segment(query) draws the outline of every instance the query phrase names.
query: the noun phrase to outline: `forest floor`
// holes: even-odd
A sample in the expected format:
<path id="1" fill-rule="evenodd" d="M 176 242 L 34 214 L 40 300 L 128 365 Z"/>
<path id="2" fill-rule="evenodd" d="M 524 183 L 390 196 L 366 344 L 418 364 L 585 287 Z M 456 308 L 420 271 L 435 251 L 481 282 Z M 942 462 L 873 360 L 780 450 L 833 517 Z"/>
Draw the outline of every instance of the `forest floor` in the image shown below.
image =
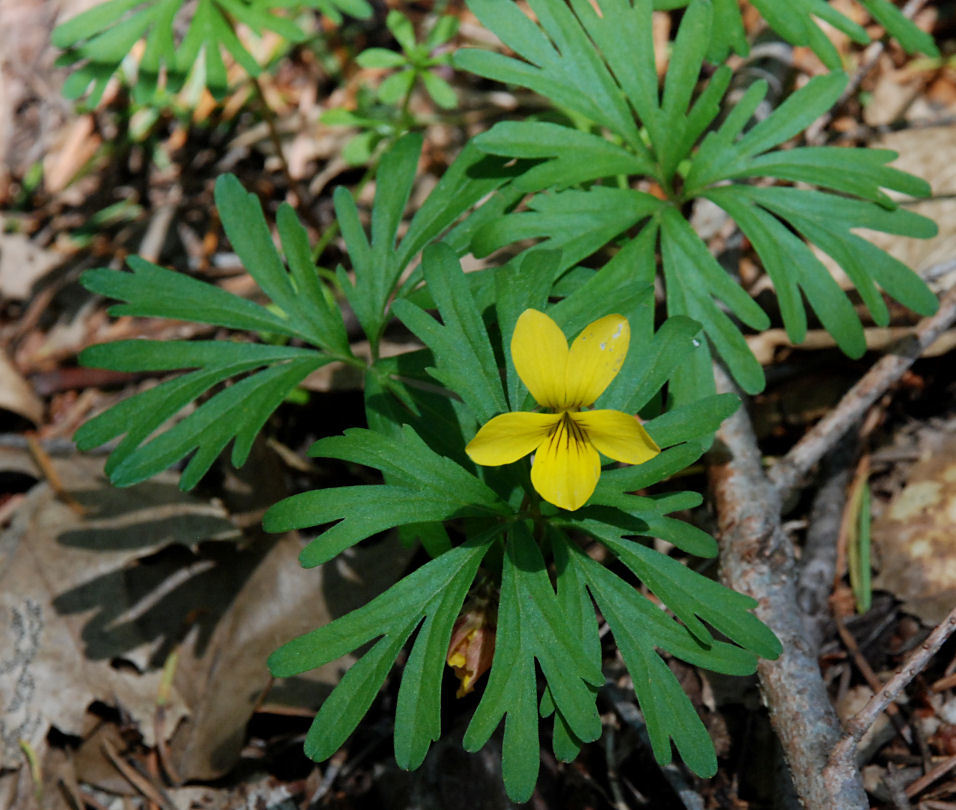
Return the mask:
<path id="1" fill-rule="evenodd" d="M 261 94 L 241 81 L 221 105 L 205 95 L 160 109 L 135 103 L 117 82 L 93 110 L 66 100 L 50 34 L 55 25 L 90 5 L 89 0 L 0 0 L 0 737 L 0 807 L 137 808 L 503 808 L 512 806 L 503 793 L 495 739 L 477 755 L 463 753 L 460 738 L 478 697 L 456 699 L 450 670 L 443 705 L 444 735 L 417 773 L 399 771 L 390 749 L 397 683 L 391 678 L 354 736 L 328 763 L 312 763 L 301 746 L 316 707 L 349 665 L 341 661 L 300 678 L 271 682 L 264 661 L 280 643 L 366 602 L 423 558 L 385 535 L 317 571 L 298 567 L 299 535 L 266 536 L 259 523 L 266 507 L 295 491 L 358 481 L 351 466 L 305 459 L 312 441 L 364 421 L 359 381 L 336 369 L 308 377 L 303 397 L 280 407 L 240 471 L 221 459 L 194 492 L 180 492 L 174 470 L 124 491 L 112 488 L 103 473 L 105 452 L 79 454 L 70 437 L 86 419 L 155 381 L 154 376 L 79 367 L 76 355 L 90 345 L 123 338 L 186 339 L 214 334 L 212 326 L 107 315 L 108 302 L 79 286 L 80 273 L 98 265 L 119 269 L 133 253 L 253 298 L 258 292 L 225 242 L 212 202 L 215 179 L 228 170 L 261 199 L 270 222 L 284 199 L 304 214 L 313 242 L 326 237 L 325 267 L 347 260 L 333 227 L 332 190 L 344 184 L 367 206 L 375 189 L 364 165 L 350 165 L 341 155 L 358 131 L 318 120 L 328 108 L 353 108 L 384 73 L 355 65 L 355 54 L 370 46 L 396 47 L 383 23 L 387 7 L 400 7 L 421 30 L 439 7 L 463 23 L 451 46 L 496 44 L 459 2 L 378 2 L 374 20 L 327 27 L 315 41 L 291 49 L 260 80 Z M 798 557 L 797 598 L 816 623 L 823 680 L 841 718 L 850 718 L 895 673 L 956 602 L 956 332 L 948 321 L 909 369 L 884 373 L 874 402 L 862 404 L 840 441 L 828 432 L 822 461 L 793 469 L 780 530 Z M 720 677 L 671 661 L 714 739 L 721 768 L 711 781 L 654 763 L 621 668 L 610 660 L 611 685 L 600 696 L 605 733 L 572 764 L 557 763 L 545 743 L 533 808 L 790 808 L 780 754 L 755 678 Z M 939 237 L 922 241 L 878 234 L 879 244 L 920 272 L 943 297 L 956 283 L 956 18 L 951 2 L 925 6 L 916 20 L 936 35 L 945 60 L 910 58 L 895 46 L 865 50 L 834 34 L 834 40 L 861 81 L 860 90 L 810 133 L 818 142 L 891 148 L 900 154 L 896 166 L 930 181 L 934 196 L 911 207 L 939 223 Z M 858 759 L 874 807 L 956 810 L 956 643 L 952 639 L 924 663 L 898 700 L 866 731 Z M 769 378 L 766 391 L 746 403 L 765 464 L 784 457 L 826 415 L 846 409 L 861 379 L 917 325 L 918 317 L 891 302 L 892 325 L 882 329 L 865 320 L 869 352 L 850 361 L 821 330 L 794 348 L 780 328 L 749 339 Z M 447 70 L 459 107 L 443 112 L 422 93 L 411 100 L 426 140 L 413 201 L 425 195 L 468 138 L 504 117 L 539 109 L 542 101 Z M 699 209 L 695 223 L 749 291 L 773 312 L 772 287 L 731 225 Z M 788 86 L 823 69 L 810 52 L 797 47 L 781 61 L 739 60 L 738 69 L 768 71 Z M 723 496 L 721 460 L 714 458 L 684 475 L 679 485 Z M 711 502 L 685 517 L 714 532 L 720 529 Z M 411 337 L 397 331 L 386 339 L 399 352 Z M 659 12 L 660 37 L 666 38 L 672 19 Z M 846 13 L 861 16 L 856 4 L 836 2 Z"/>

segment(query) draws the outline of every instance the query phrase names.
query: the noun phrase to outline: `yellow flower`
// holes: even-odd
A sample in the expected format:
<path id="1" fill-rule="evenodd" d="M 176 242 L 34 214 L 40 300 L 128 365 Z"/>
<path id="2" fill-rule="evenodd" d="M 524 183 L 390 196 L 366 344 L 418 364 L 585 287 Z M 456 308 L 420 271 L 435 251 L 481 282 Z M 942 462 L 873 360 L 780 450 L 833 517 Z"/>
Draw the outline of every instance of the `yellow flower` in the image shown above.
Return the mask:
<path id="1" fill-rule="evenodd" d="M 621 368 L 627 352 L 630 334 L 628 320 L 615 313 L 589 324 L 569 348 L 562 330 L 549 316 L 530 308 L 519 316 L 511 342 L 511 351 L 516 371 L 538 404 L 551 412 L 515 412 L 498 415 L 485 424 L 465 449 L 472 461 L 485 466 L 505 465 L 535 452 L 530 481 L 543 499 L 566 510 L 577 510 L 592 495 L 602 470 L 599 452 L 622 463 L 640 464 L 658 455 L 660 449 L 635 416 L 614 410 L 582 410 L 595 402 Z"/>

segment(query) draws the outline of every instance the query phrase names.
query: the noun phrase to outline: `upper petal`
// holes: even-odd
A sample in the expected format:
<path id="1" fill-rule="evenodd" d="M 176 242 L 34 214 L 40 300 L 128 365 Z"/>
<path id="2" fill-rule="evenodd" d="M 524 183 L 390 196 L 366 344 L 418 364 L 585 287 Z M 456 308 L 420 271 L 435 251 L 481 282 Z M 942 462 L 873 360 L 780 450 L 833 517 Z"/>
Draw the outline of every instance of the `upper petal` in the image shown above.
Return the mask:
<path id="1" fill-rule="evenodd" d="M 540 406 L 561 410 L 565 401 L 565 383 L 568 354 L 567 340 L 562 331 L 550 317 L 534 309 L 527 309 L 518 318 L 511 342 L 511 351 L 516 371 Z"/>
<path id="2" fill-rule="evenodd" d="M 600 475 L 600 456 L 568 414 L 561 414 L 558 426 L 548 438 L 537 450 L 532 468 L 531 479 L 534 488 L 545 500 L 564 509 L 575 510 L 581 507 L 593 493 Z"/>
<path id="3" fill-rule="evenodd" d="M 565 387 L 567 408 L 576 410 L 591 404 L 600 396 L 620 369 L 628 350 L 630 331 L 628 322 L 622 315 L 612 314 L 590 323 L 573 342 L 568 356 Z"/>
<path id="4" fill-rule="evenodd" d="M 502 414 L 493 418 L 483 426 L 465 448 L 466 452 L 475 463 L 487 466 L 495 466 L 511 463 L 534 451 L 547 437 L 549 431 L 561 417 L 557 414 L 520 412 Z"/>
<path id="5" fill-rule="evenodd" d="M 571 414 L 571 418 L 580 427 L 597 450 L 615 460 L 631 464 L 638 464 L 646 462 L 660 453 L 660 449 L 636 417 L 616 410 L 596 410 Z"/>

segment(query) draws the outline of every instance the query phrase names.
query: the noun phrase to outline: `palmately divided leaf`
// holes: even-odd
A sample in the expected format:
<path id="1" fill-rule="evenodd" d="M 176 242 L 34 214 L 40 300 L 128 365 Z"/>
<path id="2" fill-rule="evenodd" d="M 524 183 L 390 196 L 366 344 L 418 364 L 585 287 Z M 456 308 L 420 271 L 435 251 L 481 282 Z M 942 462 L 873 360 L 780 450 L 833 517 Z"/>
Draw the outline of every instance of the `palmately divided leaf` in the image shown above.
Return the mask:
<path id="1" fill-rule="evenodd" d="M 407 300 L 396 301 L 393 306 L 395 313 L 411 331 L 433 351 L 437 366 L 431 372 L 435 378 L 460 395 L 479 422 L 485 422 L 497 413 L 508 410 L 491 344 L 454 251 L 442 243 L 435 243 L 425 250 L 422 261 L 426 281 L 444 322 L 440 324 Z"/>
<path id="2" fill-rule="evenodd" d="M 332 359 L 311 350 L 244 343 L 133 340 L 91 347 L 82 353 L 79 361 L 88 365 L 126 371 L 160 371 L 181 368 L 199 368 L 126 399 L 84 424 L 74 436 L 80 449 L 89 449 L 126 434 L 107 460 L 105 471 L 116 486 L 127 486 L 149 478 L 195 450 L 179 482 L 183 489 L 193 488 L 228 442 L 235 437 L 232 461 L 236 467 L 244 464 L 253 440 L 270 414 L 303 378 Z M 181 409 L 219 382 L 265 365 L 270 367 L 246 378 L 209 399 L 186 418 L 144 444 L 145 440 Z"/>
<path id="3" fill-rule="evenodd" d="M 276 677 L 287 677 L 327 664 L 379 637 L 378 643 L 351 668 L 326 700 L 314 720 L 306 742 L 306 754 L 319 761 L 332 755 L 344 742 L 367 711 L 405 642 L 424 618 L 403 676 L 396 715 L 395 754 L 402 767 L 417 767 L 440 730 L 439 706 L 441 677 L 452 626 L 479 565 L 494 538 L 494 533 L 479 536 L 427 563 L 364 606 L 284 645 L 269 657 L 269 667 Z"/>
<path id="4" fill-rule="evenodd" d="M 719 640 L 704 645 L 682 626 L 630 586 L 557 533 L 551 537 L 560 569 L 570 567 L 578 572 L 574 580 L 578 587 L 587 587 L 609 625 L 631 675 L 637 697 L 645 716 L 655 756 L 663 765 L 671 760 L 670 740 L 673 739 L 683 759 L 697 773 L 704 776 L 714 773 L 716 761 L 711 741 L 704 726 L 676 678 L 653 648 L 658 647 L 694 664 L 717 671 L 738 674 L 754 672 L 757 658 L 753 653 Z"/>
<path id="5" fill-rule="evenodd" d="M 515 182 L 517 187 L 524 191 L 536 191 L 548 188 L 561 189 L 596 178 L 618 175 L 648 174 L 654 171 L 653 163 L 597 135 L 546 122 L 500 122 L 490 130 L 476 137 L 473 141 L 478 148 L 490 154 L 537 159 L 546 161 L 523 173 Z"/>
<path id="6" fill-rule="evenodd" d="M 406 482 L 437 491 L 449 489 L 462 504 L 471 503 L 493 506 L 499 502 L 496 494 L 481 481 L 457 463 L 434 452 L 410 426 L 404 424 L 391 436 L 360 428 L 347 429 L 343 436 L 328 437 L 317 441 L 309 450 L 310 456 L 342 459 L 375 467 Z"/>
<path id="7" fill-rule="evenodd" d="M 81 282 L 89 291 L 127 302 L 110 307 L 110 315 L 122 316 L 173 318 L 217 325 L 239 330 L 273 332 L 291 337 L 301 337 L 297 329 L 284 318 L 255 303 L 183 274 L 157 266 L 137 256 L 130 256 L 126 261 L 134 273 L 128 273 L 103 268 L 86 271 L 81 277 Z"/>
<path id="8" fill-rule="evenodd" d="M 590 684 L 596 686 L 604 681 L 599 665 L 574 642 L 568 618 L 552 587 L 543 558 L 527 527 L 516 523 L 508 538 L 504 557 L 495 652 L 487 686 L 463 739 L 466 750 L 474 751 L 481 748 L 505 716 L 505 727 L 502 760 L 504 780 L 508 795 L 515 801 L 524 801 L 531 795 L 538 771 L 538 722 L 534 661 L 539 661 L 555 704 L 575 735 L 587 742 L 600 736 L 601 726 Z"/>
<path id="9" fill-rule="evenodd" d="M 333 198 L 338 222 L 347 247 L 355 277 L 354 283 L 340 267 L 337 278 L 375 350 L 387 319 L 387 307 L 401 276 L 415 257 L 429 242 L 447 231 L 448 244 L 460 254 L 466 251 L 473 230 L 486 218 L 494 218 L 513 200 L 507 192 L 492 197 L 456 227 L 457 220 L 510 178 L 517 170 L 503 168 L 504 161 L 485 155 L 470 144 L 465 147 L 413 216 L 404 237 L 398 242 L 398 229 L 415 180 L 423 141 L 420 133 L 409 133 L 401 138 L 383 155 L 376 178 L 376 193 L 371 216 L 371 238 L 366 236 L 356 203 L 345 187 L 336 188 Z M 419 268 L 403 285 L 401 294 L 405 294 L 422 280 Z"/>
<path id="10" fill-rule="evenodd" d="M 389 528 L 425 521 L 439 521 L 468 516 L 493 516 L 496 510 L 486 506 L 477 505 L 459 497 L 458 493 L 446 490 L 423 490 L 418 487 L 407 487 L 382 484 L 339 487 L 311 491 L 291 496 L 272 506 L 263 517 L 263 527 L 271 533 L 338 522 L 309 543 L 300 553 L 300 562 L 305 567 L 313 567 L 325 563 L 356 543 Z"/>

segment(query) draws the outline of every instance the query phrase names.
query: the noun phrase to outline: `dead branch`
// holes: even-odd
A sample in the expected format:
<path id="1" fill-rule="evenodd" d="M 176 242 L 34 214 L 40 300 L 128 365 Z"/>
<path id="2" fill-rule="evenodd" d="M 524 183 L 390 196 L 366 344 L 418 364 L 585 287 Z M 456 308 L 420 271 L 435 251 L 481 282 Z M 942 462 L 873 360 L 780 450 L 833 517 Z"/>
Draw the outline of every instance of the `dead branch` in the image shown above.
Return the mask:
<path id="1" fill-rule="evenodd" d="M 901 342 L 893 352 L 882 357 L 844 396 L 834 410 L 816 424 L 770 471 L 769 476 L 781 500 L 785 501 L 800 480 L 835 444 L 846 431 L 861 418 L 867 409 L 894 384 L 935 339 L 956 321 L 956 287 L 952 287 L 942 298 L 937 313 L 920 321 L 910 338 Z"/>
<path id="2" fill-rule="evenodd" d="M 857 745 L 862 737 L 879 716 L 914 678 L 920 672 L 927 666 L 930 660 L 956 629 L 956 607 L 943 622 L 939 624 L 890 681 L 886 683 L 848 723 L 846 732 L 832 751 L 827 768 L 842 771 L 852 766 Z"/>
<path id="3" fill-rule="evenodd" d="M 860 777 L 853 764 L 824 773 L 830 751 L 840 738 L 842 732 L 822 679 L 814 650 L 809 649 L 796 599 L 796 575 L 792 545 L 780 527 L 780 495 L 762 471 L 759 448 L 745 407 L 723 423 L 717 434 L 718 445 L 711 455 L 710 476 L 717 506 L 721 541 L 721 576 L 727 585 L 758 600 L 756 615 L 775 631 L 784 648 L 777 661 L 761 660 L 757 667 L 761 688 L 775 733 L 781 743 L 797 793 L 809 810 L 852 810 L 869 807 Z M 722 369 L 717 369 L 718 388 L 725 392 L 734 387 Z"/>

